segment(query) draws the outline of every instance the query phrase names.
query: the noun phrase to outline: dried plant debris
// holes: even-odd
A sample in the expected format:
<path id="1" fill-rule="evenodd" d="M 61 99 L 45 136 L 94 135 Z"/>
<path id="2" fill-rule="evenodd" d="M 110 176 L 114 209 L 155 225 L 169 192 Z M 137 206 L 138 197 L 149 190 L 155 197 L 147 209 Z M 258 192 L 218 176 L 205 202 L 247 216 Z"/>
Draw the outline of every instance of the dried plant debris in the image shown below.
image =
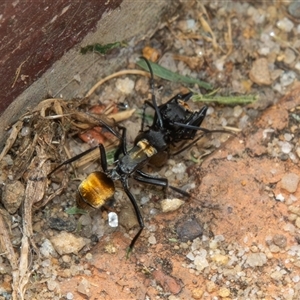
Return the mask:
<path id="1" fill-rule="evenodd" d="M 93 107 L 89 108 L 89 98 L 79 100 L 47 99 L 43 101 L 32 111 L 25 114 L 10 128 L 10 135 L 0 157 L 6 166 L 3 170 L 1 179 L 3 183 L 2 202 L 6 209 L 1 209 L 0 220 L 0 239 L 1 251 L 9 260 L 12 270 L 12 299 L 24 299 L 27 286 L 31 275 L 38 266 L 38 260 L 32 265 L 33 256 L 39 258 L 39 250 L 33 238 L 32 215 L 36 210 L 44 206 L 51 200 L 61 193 L 68 183 L 68 176 L 62 176 L 59 187 L 49 194 L 48 188 L 49 180 L 47 176 L 51 170 L 51 161 L 60 162 L 70 155 L 66 145 L 67 137 L 78 136 L 83 139 L 89 130 L 104 124 L 113 127 L 119 122 L 131 116 L 134 109 L 119 112 L 115 109 L 107 108 L 100 110 Z M 10 229 L 12 225 L 10 216 L 6 211 L 17 216 L 21 209 L 22 224 L 20 224 L 22 229 L 19 241 L 20 245 L 20 253 L 16 254 L 13 247 Z M 116 147 L 117 139 L 110 134 L 100 131 L 101 142 L 109 148 Z M 99 158 L 99 152 L 95 152 L 75 163 L 77 167 Z M 12 160 L 10 164 L 5 164 L 8 153 Z M 99 141 L 89 139 L 91 144 Z"/>

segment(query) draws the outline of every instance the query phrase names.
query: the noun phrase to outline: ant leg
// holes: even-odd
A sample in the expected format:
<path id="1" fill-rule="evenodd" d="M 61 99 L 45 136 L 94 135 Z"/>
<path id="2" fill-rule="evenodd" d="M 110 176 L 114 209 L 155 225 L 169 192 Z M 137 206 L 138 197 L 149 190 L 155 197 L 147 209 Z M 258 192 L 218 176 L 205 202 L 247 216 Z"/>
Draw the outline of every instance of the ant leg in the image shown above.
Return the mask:
<path id="1" fill-rule="evenodd" d="M 102 169 L 105 173 L 108 171 L 107 161 L 105 148 L 103 148 L 105 147 L 101 144 L 98 145 L 100 152 L 100 161 Z"/>
<path id="2" fill-rule="evenodd" d="M 65 161 L 60 164 L 55 168 L 48 174 L 48 177 L 54 173 L 56 171 L 63 166 L 71 163 L 79 159 L 89 153 L 100 146 L 97 146 L 99 145 L 95 146 L 75 156 Z"/>
<path id="3" fill-rule="evenodd" d="M 48 174 L 48 178 L 50 176 L 60 168 L 65 165 L 69 164 L 77 160 L 86 155 L 94 150 L 94 149 L 99 148 L 101 156 L 100 158 L 102 167 L 104 172 L 107 171 L 107 167 L 106 154 L 104 147 L 102 144 L 97 145 L 71 158 L 65 161 L 60 164 L 55 168 Z"/>
<path id="4" fill-rule="evenodd" d="M 139 131 L 143 132 L 144 130 L 145 118 L 146 114 L 146 110 L 147 106 L 148 106 L 155 110 L 155 109 L 152 104 L 151 102 L 147 101 L 145 101 L 143 107 L 142 121 L 141 126 L 141 130 Z"/>
<path id="5" fill-rule="evenodd" d="M 192 146 L 193 145 L 197 143 L 204 135 L 205 134 L 201 135 L 194 140 L 190 143 L 184 147 L 177 151 L 171 154 L 172 157 L 177 155 L 181 153 Z"/>
<path id="6" fill-rule="evenodd" d="M 125 127 L 121 127 L 120 125 L 119 129 L 122 131 L 122 135 L 120 139 L 120 143 L 114 155 L 115 162 L 116 161 L 117 161 L 121 153 L 124 155 L 127 155 L 126 137 L 126 135 L 127 129 Z"/>
<path id="7" fill-rule="evenodd" d="M 210 130 L 205 128 L 199 127 L 192 125 L 182 123 L 174 122 L 173 124 L 183 128 L 185 128 L 189 130 L 192 130 L 193 135 L 195 135 L 196 133 L 196 131 L 201 131 L 205 133 L 203 134 L 216 133 L 226 133 L 230 134 L 235 135 L 235 134 L 227 130 L 218 129 L 214 130 Z M 185 140 L 186 139 L 193 139 L 193 136 L 192 137 L 191 134 L 185 137 L 181 137 L 181 139 Z"/>
<path id="8" fill-rule="evenodd" d="M 120 135 L 110 126 L 103 121 L 104 120 L 99 120 L 99 119 L 94 117 L 90 115 L 92 117 L 98 121 L 102 127 L 106 128 L 106 129 L 116 137 L 119 139 L 120 139 Z"/>
<path id="9" fill-rule="evenodd" d="M 128 185 L 127 179 L 123 180 L 122 181 L 123 188 L 125 192 L 130 200 L 134 208 L 137 218 L 140 228 L 132 240 L 129 246 L 127 253 L 127 259 L 131 252 L 137 240 L 142 232 L 144 228 L 144 223 L 143 218 L 137 203 L 136 200 L 130 191 Z"/>
<path id="10" fill-rule="evenodd" d="M 163 128 L 163 120 L 161 116 L 160 111 L 158 107 L 154 92 L 154 77 L 152 68 L 149 62 L 145 57 L 141 57 L 146 63 L 150 72 L 151 77 L 150 78 L 150 84 L 152 99 L 152 104 L 155 111 L 155 113 L 157 117 L 160 129 L 161 128 Z"/>
<path id="11" fill-rule="evenodd" d="M 168 180 L 167 178 L 159 177 L 154 177 L 148 174 L 143 172 L 140 170 L 136 170 L 136 172 L 141 176 L 133 176 L 135 180 L 145 183 L 151 184 L 154 185 L 161 186 L 165 188 L 170 188 L 178 193 L 179 193 L 186 197 L 190 197 L 190 194 L 187 192 L 183 191 L 183 190 L 170 185 L 169 186 Z"/>

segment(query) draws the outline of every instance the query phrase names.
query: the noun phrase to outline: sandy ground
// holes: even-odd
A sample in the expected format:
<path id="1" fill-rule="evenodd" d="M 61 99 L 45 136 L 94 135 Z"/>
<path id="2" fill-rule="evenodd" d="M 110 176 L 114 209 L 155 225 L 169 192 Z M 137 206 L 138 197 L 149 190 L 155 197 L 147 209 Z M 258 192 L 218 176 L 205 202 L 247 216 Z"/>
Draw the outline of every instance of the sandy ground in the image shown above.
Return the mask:
<path id="1" fill-rule="evenodd" d="M 289 250 L 298 245 L 298 229 L 289 231 L 287 224 L 295 224 L 289 210 L 291 193 L 282 188 L 281 180 L 286 174 L 293 173 L 300 176 L 299 167 L 292 162 L 270 157 L 267 153 L 267 141 L 263 137 L 262 131 L 269 125 L 278 130 L 278 136 L 289 130 L 289 110 L 300 104 L 299 89 L 296 89 L 293 93 L 285 97 L 276 105 L 269 108 L 246 130 L 237 136 L 232 138 L 204 162 L 202 166 L 195 170 L 199 175 L 199 184 L 193 192 L 194 197 L 178 210 L 172 213 L 160 214 L 150 221 L 159 228 L 155 234 L 157 243 L 150 246 L 143 236 L 137 244 L 134 252 L 127 261 L 125 250 L 129 240 L 119 233 L 107 236 L 91 250 L 92 256 L 84 261 L 92 272 L 92 276 L 76 276 L 60 282 L 61 293 L 66 296 L 67 292 L 78 290 L 81 284 L 85 294 L 74 292 L 74 299 L 228 299 L 297 299 L 300 292 L 296 289 L 299 268 L 296 264 L 298 257 Z M 180 221 L 195 218 L 200 224 L 205 225 L 207 231 L 211 232 L 211 236 L 221 235 L 224 239 L 215 254 L 208 243 L 202 243 L 208 254 L 209 266 L 199 272 L 188 266 L 190 262 L 186 256 L 190 250 L 191 243 L 179 246 L 168 241 L 172 230 Z M 265 253 L 266 261 L 252 265 L 247 260 L 252 253 Z M 293 194 L 293 206 L 299 206 L 300 191 L 299 186 Z M 218 206 L 218 208 L 202 208 L 198 200 Z M 114 245 L 115 253 L 107 253 L 106 249 L 107 245 Z M 278 194 L 283 194 L 284 202 L 274 200 Z M 287 296 L 290 288 L 294 289 L 294 295 Z M 237 259 L 233 264 L 229 263 L 233 256 Z M 248 292 L 248 298 L 245 292 L 248 288 L 255 293 Z M 243 252 L 241 256 L 236 256 L 237 251 Z M 275 271 L 281 274 L 277 279 Z M 217 273 L 217 281 L 212 279 Z M 209 243 L 213 237 L 207 237 Z M 273 248 L 275 242 L 280 245 Z"/>

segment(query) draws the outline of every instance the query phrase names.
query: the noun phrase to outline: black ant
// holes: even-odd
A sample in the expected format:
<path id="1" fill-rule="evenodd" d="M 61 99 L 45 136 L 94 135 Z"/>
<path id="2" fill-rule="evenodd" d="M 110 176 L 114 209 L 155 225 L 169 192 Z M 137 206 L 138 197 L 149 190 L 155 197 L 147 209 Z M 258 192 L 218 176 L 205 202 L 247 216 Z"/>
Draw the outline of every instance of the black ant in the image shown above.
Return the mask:
<path id="1" fill-rule="evenodd" d="M 133 205 L 138 221 L 140 228 L 129 245 L 128 254 L 131 252 L 144 227 L 144 222 L 138 205 L 133 195 L 130 191 L 128 183 L 128 179 L 131 177 L 140 182 L 160 186 L 164 188 L 168 187 L 188 198 L 190 194 L 176 187 L 169 185 L 167 178 L 158 178 L 146 173 L 141 170 L 144 165 L 148 163 L 150 159 L 156 155 L 169 150 L 170 146 L 175 144 L 184 140 L 193 140 L 198 130 L 208 133 L 212 131 L 199 127 L 204 119 L 208 108 L 205 105 L 200 111 L 194 112 L 190 110 L 186 102 L 190 99 L 192 93 L 182 95 L 180 94 L 174 97 L 166 103 L 158 106 L 154 93 L 154 78 L 152 69 L 147 59 L 143 58 L 146 62 L 150 71 L 151 75 L 150 83 L 152 96 L 152 102 L 144 102 L 155 110 L 153 124 L 144 131 L 145 107 L 144 108 L 143 120 L 140 133 L 136 138 L 133 147 L 127 151 L 126 138 L 126 128 L 120 126 L 121 135 L 102 121 L 98 121 L 113 134 L 120 139 L 120 143 L 115 153 L 115 166 L 109 169 L 107 163 L 105 147 L 101 144 L 63 162 L 50 172 L 48 176 L 52 175 L 56 171 L 63 166 L 73 162 L 97 148 L 100 150 L 100 159 L 102 171 L 96 171 L 91 173 L 81 183 L 78 188 L 77 199 L 77 205 L 80 207 L 91 207 L 96 209 L 106 204 L 113 198 L 115 191 L 115 186 L 114 181 L 119 180 L 125 192 Z M 188 147 L 184 147 L 180 152 Z M 218 132 L 225 132 L 221 130 Z"/>

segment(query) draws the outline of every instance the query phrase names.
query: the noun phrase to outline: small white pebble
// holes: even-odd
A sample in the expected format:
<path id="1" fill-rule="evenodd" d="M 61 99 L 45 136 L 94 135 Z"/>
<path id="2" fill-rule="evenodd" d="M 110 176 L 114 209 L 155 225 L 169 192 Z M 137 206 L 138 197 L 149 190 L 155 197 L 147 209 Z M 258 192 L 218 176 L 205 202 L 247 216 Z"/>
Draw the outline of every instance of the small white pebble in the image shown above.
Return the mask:
<path id="1" fill-rule="evenodd" d="M 297 77 L 295 72 L 291 71 L 286 71 L 288 72 L 284 72 L 280 78 L 280 82 L 283 87 L 285 87 L 293 83 L 296 78 Z"/>
<path id="2" fill-rule="evenodd" d="M 86 238 L 79 237 L 71 233 L 65 232 L 63 231 L 58 234 L 50 238 L 51 243 L 56 251 L 61 255 L 73 253 L 77 253 L 79 251 L 86 245 L 91 242 L 90 241 L 90 240 Z"/>
<path id="3" fill-rule="evenodd" d="M 265 253 L 261 253 L 261 252 L 259 253 L 251 253 L 247 255 L 247 258 L 246 263 L 251 267 L 263 266 L 267 261 L 267 257 Z"/>
<path id="4" fill-rule="evenodd" d="M 193 253 L 191 252 L 189 252 L 186 256 L 189 260 L 194 261 L 195 257 Z"/>
<path id="5" fill-rule="evenodd" d="M 296 283 L 298 283 L 300 280 L 300 276 L 299 275 L 295 275 L 297 276 L 292 277 L 292 281 Z"/>
<path id="6" fill-rule="evenodd" d="M 72 262 L 71 261 L 71 257 L 68 255 L 64 255 L 60 258 L 62 258 L 63 262 L 68 263 Z"/>
<path id="7" fill-rule="evenodd" d="M 40 253 L 45 257 L 49 258 L 51 256 L 57 256 L 57 254 L 51 242 L 49 241 L 51 240 L 45 239 L 40 248 Z"/>
<path id="8" fill-rule="evenodd" d="M 172 169 L 173 172 L 177 174 L 178 173 L 184 173 L 186 170 L 186 166 L 185 164 L 180 162 L 181 163 L 176 164 Z"/>
<path id="9" fill-rule="evenodd" d="M 222 242 L 226 240 L 225 239 L 223 235 L 216 235 L 214 238 L 214 240 L 218 242 Z"/>
<path id="10" fill-rule="evenodd" d="M 293 173 L 288 173 L 283 176 L 281 180 L 281 187 L 290 193 L 294 193 L 297 190 L 300 178 L 297 174 Z"/>
<path id="11" fill-rule="evenodd" d="M 300 217 L 297 217 L 295 223 L 296 227 L 299 228 L 300 228 Z"/>
<path id="12" fill-rule="evenodd" d="M 79 74 L 77 74 L 72 78 L 75 78 L 73 79 L 79 83 L 81 82 L 81 78 Z"/>
<path id="13" fill-rule="evenodd" d="M 207 110 L 206 116 L 207 114 L 207 116 L 213 114 L 214 112 L 214 108 L 210 106 L 209 106 Z"/>
<path id="14" fill-rule="evenodd" d="M 292 140 L 293 139 L 293 135 L 288 133 L 285 133 L 284 136 L 285 140 L 288 142 Z"/>
<path id="15" fill-rule="evenodd" d="M 281 94 L 283 93 L 283 89 L 280 83 L 275 83 L 273 87 L 274 90 Z"/>
<path id="16" fill-rule="evenodd" d="M 196 23 L 194 19 L 190 19 L 186 20 L 186 22 L 188 31 L 189 30 L 193 30 L 195 26 Z"/>
<path id="17" fill-rule="evenodd" d="M 242 129 L 246 128 L 247 125 L 249 120 L 249 116 L 245 115 L 240 119 L 239 124 L 240 125 L 238 125 L 240 129 Z"/>
<path id="18" fill-rule="evenodd" d="M 284 54 L 284 63 L 289 64 L 293 63 L 295 61 L 296 57 L 296 56 L 294 52 L 294 51 L 289 48 L 286 48 Z"/>
<path id="19" fill-rule="evenodd" d="M 161 207 L 163 212 L 169 212 L 177 210 L 180 207 L 185 203 L 184 201 L 177 198 L 172 198 L 174 199 L 165 199 L 161 201 Z"/>
<path id="20" fill-rule="evenodd" d="M 153 245 L 157 243 L 157 241 L 154 235 L 150 235 L 149 239 L 148 237 L 148 242 Z"/>
<path id="21" fill-rule="evenodd" d="M 194 263 L 196 267 L 196 270 L 201 271 L 205 268 L 209 266 L 209 264 L 206 258 L 206 257 L 199 255 L 197 255 L 194 260 Z"/>
<path id="22" fill-rule="evenodd" d="M 276 25 L 277 25 L 278 28 L 286 32 L 290 32 L 293 28 L 294 26 L 293 22 L 292 22 L 287 18 L 286 17 L 278 21 Z"/>
<path id="23" fill-rule="evenodd" d="M 230 153 L 228 156 L 227 154 L 227 159 L 228 161 L 232 160 L 233 157 Z"/>
<path id="24" fill-rule="evenodd" d="M 23 127 L 21 131 L 21 136 L 26 136 L 30 134 L 31 132 L 31 128 L 29 127 Z"/>
<path id="25" fill-rule="evenodd" d="M 58 283 L 54 280 L 50 279 L 47 281 L 47 286 L 49 291 L 54 291 L 57 287 Z"/>
<path id="26" fill-rule="evenodd" d="M 281 193 L 277 195 L 276 195 L 275 199 L 278 201 L 282 202 L 286 199 L 284 197 Z"/>
<path id="27" fill-rule="evenodd" d="M 277 281 L 282 279 L 283 275 L 280 271 L 274 271 L 274 272 L 270 274 L 270 277 L 275 280 L 277 280 Z"/>
<path id="28" fill-rule="evenodd" d="M 241 106 L 238 105 L 234 107 L 233 112 L 234 117 L 238 118 L 243 112 L 243 110 Z"/>
<path id="29" fill-rule="evenodd" d="M 219 71 L 223 71 L 225 61 L 223 57 L 223 59 L 221 58 L 222 59 L 217 59 L 214 64 L 215 64 L 216 69 Z"/>
<path id="30" fill-rule="evenodd" d="M 300 62 L 297 62 L 294 67 L 296 69 L 299 71 L 300 71 Z M 299 26 L 300 26 L 300 25 L 299 24 Z"/>
<path id="31" fill-rule="evenodd" d="M 289 195 L 289 199 L 293 202 L 297 201 L 299 199 L 297 197 L 291 194 Z"/>
<path id="32" fill-rule="evenodd" d="M 265 56 L 269 54 L 270 52 L 270 48 L 265 46 L 266 47 L 262 47 L 258 49 L 258 53 L 263 56 Z"/>
<path id="33" fill-rule="evenodd" d="M 292 149 L 292 145 L 288 142 L 283 142 L 281 146 L 281 151 L 286 154 L 290 153 L 290 152 Z"/>
<path id="34" fill-rule="evenodd" d="M 66 295 L 66 299 L 69 300 L 73 300 L 74 299 L 74 295 L 70 292 L 69 291 Z"/>
<path id="35" fill-rule="evenodd" d="M 268 129 L 264 129 L 263 132 L 263 139 L 266 139 L 267 138 L 269 133 L 273 133 L 274 131 L 274 129 L 270 128 L 266 128 Z"/>
<path id="36" fill-rule="evenodd" d="M 152 224 L 148 226 L 148 230 L 151 232 L 156 232 L 157 230 L 157 226 L 153 224 Z"/>
<path id="37" fill-rule="evenodd" d="M 276 245 L 272 244 L 269 246 L 269 250 L 273 253 L 277 253 L 280 252 L 280 248 Z"/>
<path id="38" fill-rule="evenodd" d="M 83 278 L 77 287 L 77 290 L 78 292 L 83 294 L 89 296 L 90 292 L 90 285 L 91 285 L 89 281 L 85 278 Z"/>
<path id="39" fill-rule="evenodd" d="M 93 257 L 93 256 L 89 251 L 85 256 L 85 257 L 87 260 L 91 260 Z"/>
<path id="40" fill-rule="evenodd" d="M 148 196 L 143 196 L 140 201 L 141 203 L 141 205 L 143 205 L 147 203 L 148 201 L 149 203 L 150 197 Z"/>
<path id="41" fill-rule="evenodd" d="M 114 228 L 117 227 L 118 227 L 118 216 L 115 212 L 111 212 L 109 213 L 108 214 L 108 220 L 109 226 Z"/>
<path id="42" fill-rule="evenodd" d="M 116 82 L 116 88 L 120 91 L 125 94 L 129 94 L 133 91 L 134 87 L 134 81 L 128 78 L 124 78 L 126 79 L 118 79 Z"/>
<path id="43" fill-rule="evenodd" d="M 289 157 L 295 164 L 297 161 L 296 155 L 292 152 L 289 153 Z"/>
<path id="44" fill-rule="evenodd" d="M 92 219 L 90 215 L 88 214 L 84 214 L 86 215 L 82 215 L 79 220 L 80 224 L 84 226 L 87 226 L 92 224 Z"/>

